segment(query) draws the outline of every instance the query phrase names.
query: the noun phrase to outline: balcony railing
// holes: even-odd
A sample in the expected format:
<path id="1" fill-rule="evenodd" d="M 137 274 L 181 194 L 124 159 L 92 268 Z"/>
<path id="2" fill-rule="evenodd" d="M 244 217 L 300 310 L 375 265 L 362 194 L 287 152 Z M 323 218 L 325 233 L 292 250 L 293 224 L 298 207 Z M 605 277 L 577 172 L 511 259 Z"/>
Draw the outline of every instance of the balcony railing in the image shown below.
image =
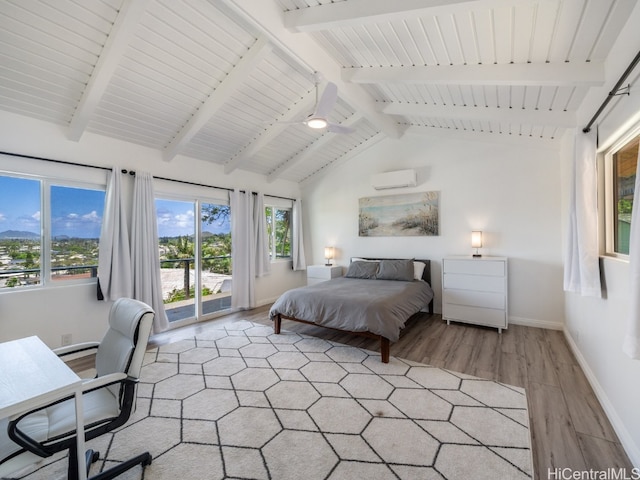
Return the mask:
<path id="1" fill-rule="evenodd" d="M 84 266 L 60 266 L 51 268 L 52 278 L 54 281 L 66 278 L 90 278 L 97 277 L 97 265 L 86 265 Z M 40 283 L 40 278 L 41 268 L 31 268 L 29 269 L 0 270 L 0 285 L 5 286 L 7 281 L 11 278 L 17 278 L 21 285 L 34 285 Z"/>
<path id="2" fill-rule="evenodd" d="M 51 268 L 53 281 L 76 278 L 93 278 L 97 277 L 97 265 L 85 265 L 83 266 L 59 266 Z M 17 278 L 20 285 L 36 285 L 40 283 L 40 268 L 0 270 L 0 288 L 5 287 L 10 278 Z M 184 271 L 182 286 L 185 300 L 191 297 L 190 286 L 190 271 L 195 267 L 195 258 L 191 258 L 173 259 L 165 259 L 160 261 L 161 269 L 180 268 Z M 202 257 L 202 262 L 203 270 L 219 273 L 223 275 L 227 275 L 231 278 L 231 255 L 221 255 L 219 256 Z M 167 297 L 166 292 L 163 292 L 163 298 Z"/>

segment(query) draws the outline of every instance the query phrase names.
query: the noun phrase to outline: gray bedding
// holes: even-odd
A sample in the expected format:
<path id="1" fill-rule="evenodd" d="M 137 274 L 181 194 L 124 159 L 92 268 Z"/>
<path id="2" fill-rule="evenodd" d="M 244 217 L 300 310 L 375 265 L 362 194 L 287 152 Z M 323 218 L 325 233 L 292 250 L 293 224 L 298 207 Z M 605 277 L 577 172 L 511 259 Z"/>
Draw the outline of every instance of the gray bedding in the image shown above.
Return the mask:
<path id="1" fill-rule="evenodd" d="M 394 342 L 398 340 L 400 331 L 409 317 L 427 307 L 433 296 L 433 292 L 428 283 L 419 280 L 409 281 L 402 281 L 371 279 L 361 279 L 341 277 L 313 285 L 293 289 L 286 292 L 274 303 L 270 310 L 270 315 L 272 319 L 279 314 L 342 330 L 358 332 L 366 331 L 383 336 Z"/>

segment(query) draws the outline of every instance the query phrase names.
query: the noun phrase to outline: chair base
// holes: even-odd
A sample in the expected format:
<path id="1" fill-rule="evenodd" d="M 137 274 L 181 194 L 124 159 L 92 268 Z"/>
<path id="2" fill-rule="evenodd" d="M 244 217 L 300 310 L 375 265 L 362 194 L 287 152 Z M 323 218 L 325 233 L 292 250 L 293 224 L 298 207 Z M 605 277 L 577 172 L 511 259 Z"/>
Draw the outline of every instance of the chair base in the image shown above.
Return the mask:
<path id="1" fill-rule="evenodd" d="M 132 458 L 118 464 L 89 478 L 89 472 L 91 465 L 99 459 L 99 452 L 90 449 L 85 452 L 87 480 L 109 480 L 115 478 L 134 467 L 140 465 L 144 468 L 152 463 L 152 457 L 149 452 L 145 452 Z M 70 448 L 68 480 L 76 480 L 79 478 L 75 453 L 75 448 Z"/>
<path id="2" fill-rule="evenodd" d="M 152 455 L 148 452 L 146 452 L 137 456 L 127 460 L 107 470 L 105 470 L 94 476 L 90 477 L 90 480 L 104 480 L 113 479 L 119 476 L 123 473 L 138 465 L 141 465 L 143 469 L 152 463 Z"/>
<path id="3" fill-rule="evenodd" d="M 89 471 L 92 464 L 98 461 L 99 457 L 99 452 L 95 451 L 91 449 L 88 449 L 85 453 L 86 477 L 90 476 L 89 475 Z"/>

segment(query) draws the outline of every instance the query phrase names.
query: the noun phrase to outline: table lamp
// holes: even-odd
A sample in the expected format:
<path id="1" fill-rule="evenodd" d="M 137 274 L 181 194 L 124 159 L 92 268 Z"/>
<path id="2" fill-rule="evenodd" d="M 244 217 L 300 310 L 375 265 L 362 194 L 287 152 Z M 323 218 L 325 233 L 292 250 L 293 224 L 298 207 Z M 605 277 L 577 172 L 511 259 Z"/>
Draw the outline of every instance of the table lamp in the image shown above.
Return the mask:
<path id="1" fill-rule="evenodd" d="M 330 246 L 324 248 L 324 256 L 327 262 L 324 266 L 331 266 L 331 261 L 334 257 L 334 247 Z"/>
<path id="2" fill-rule="evenodd" d="M 475 259 L 476 258 L 483 256 L 479 253 L 478 249 L 482 247 L 482 231 L 472 231 L 471 234 L 471 246 L 476 249 L 476 252 L 472 255 Z"/>

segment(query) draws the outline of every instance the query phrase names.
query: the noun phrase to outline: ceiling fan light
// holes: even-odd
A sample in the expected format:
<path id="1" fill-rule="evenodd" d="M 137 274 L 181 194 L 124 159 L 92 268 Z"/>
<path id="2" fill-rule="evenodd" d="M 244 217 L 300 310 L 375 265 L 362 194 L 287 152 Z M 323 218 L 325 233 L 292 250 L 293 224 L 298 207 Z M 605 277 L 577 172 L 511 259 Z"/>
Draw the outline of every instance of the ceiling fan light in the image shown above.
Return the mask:
<path id="1" fill-rule="evenodd" d="M 313 118 L 310 118 L 306 121 L 306 125 L 314 129 L 321 129 L 327 127 L 328 123 L 327 122 L 324 118 L 316 117 L 311 117 Z"/>

